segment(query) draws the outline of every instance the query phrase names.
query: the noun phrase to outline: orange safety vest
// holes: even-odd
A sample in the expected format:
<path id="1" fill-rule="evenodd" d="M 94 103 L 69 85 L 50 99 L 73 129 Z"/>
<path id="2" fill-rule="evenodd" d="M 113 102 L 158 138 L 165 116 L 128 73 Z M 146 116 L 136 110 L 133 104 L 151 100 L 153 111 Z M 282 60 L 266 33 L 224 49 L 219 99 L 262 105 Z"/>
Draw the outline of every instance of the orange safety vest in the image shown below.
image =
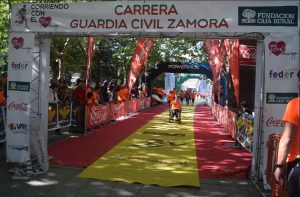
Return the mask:
<path id="1" fill-rule="evenodd" d="M 171 100 L 170 107 L 171 105 L 171 110 L 181 109 L 182 106 L 181 101 L 173 100 L 172 102 Z"/>
<path id="2" fill-rule="evenodd" d="M 297 156 L 300 156 L 300 97 L 293 99 L 288 103 L 283 119 L 283 121 L 289 122 L 296 126 L 296 130 L 292 140 L 292 146 L 290 150 L 287 158 L 287 162 L 290 162 L 295 160 Z"/>
<path id="3" fill-rule="evenodd" d="M 174 100 L 175 98 L 174 94 L 170 93 L 169 93 L 167 97 L 167 100 L 170 101 Z"/>

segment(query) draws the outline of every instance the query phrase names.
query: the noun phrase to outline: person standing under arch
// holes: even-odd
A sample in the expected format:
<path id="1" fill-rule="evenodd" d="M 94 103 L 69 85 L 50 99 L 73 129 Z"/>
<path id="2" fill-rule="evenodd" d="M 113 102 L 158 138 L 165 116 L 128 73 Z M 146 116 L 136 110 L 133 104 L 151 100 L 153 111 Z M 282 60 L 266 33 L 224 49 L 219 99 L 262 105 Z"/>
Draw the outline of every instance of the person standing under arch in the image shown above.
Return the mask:
<path id="1" fill-rule="evenodd" d="M 287 189 L 290 197 L 300 197 L 300 97 L 297 98 L 293 99 L 287 105 L 285 113 L 283 117 L 283 121 L 285 121 L 285 125 L 283 133 L 279 143 L 278 156 L 275 166 L 274 177 L 279 182 L 282 187 L 285 183 L 285 174 L 287 177 Z M 300 70 L 298 73 L 298 82 L 299 94 L 300 92 Z M 285 164 L 287 164 L 287 168 L 286 175 L 285 173 Z"/>

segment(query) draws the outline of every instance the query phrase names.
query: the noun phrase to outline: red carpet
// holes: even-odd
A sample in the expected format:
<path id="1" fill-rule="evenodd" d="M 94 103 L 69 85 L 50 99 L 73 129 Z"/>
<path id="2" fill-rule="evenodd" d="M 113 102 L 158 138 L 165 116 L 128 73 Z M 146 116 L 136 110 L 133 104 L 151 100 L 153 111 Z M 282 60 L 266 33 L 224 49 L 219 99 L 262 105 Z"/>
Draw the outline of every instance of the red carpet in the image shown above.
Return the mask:
<path id="1" fill-rule="evenodd" d="M 247 151 L 243 149 L 237 149 L 233 147 L 234 141 L 228 133 L 224 133 L 224 128 L 218 124 L 210 114 L 210 108 L 206 106 L 197 106 L 195 110 L 194 123 L 195 139 L 196 151 L 198 163 L 198 167 L 199 175 L 200 179 L 246 179 L 248 176 L 248 172 L 251 162 L 252 154 Z"/>
<path id="2" fill-rule="evenodd" d="M 229 134 L 223 132 L 224 128 L 217 123 L 210 114 L 210 108 L 206 106 L 197 106 L 195 110 L 194 121 L 196 151 L 198 164 L 199 175 L 200 179 L 243 179 L 247 178 L 249 169 L 251 162 L 251 154 L 243 149 L 237 149 L 233 147 L 234 141 Z M 50 161 L 51 164 L 83 168 L 87 167 L 127 137 L 152 119 L 156 115 L 163 112 L 167 106 L 163 106 L 151 108 L 142 112 L 141 113 L 123 121 L 118 121 L 108 125 L 103 126 L 84 136 L 78 136 L 70 138 L 66 140 L 49 145 L 48 149 L 49 155 L 54 157 Z"/>
<path id="3" fill-rule="evenodd" d="M 112 148 L 139 128 L 150 121 L 156 115 L 166 110 L 167 105 L 162 105 L 164 106 L 155 107 L 148 109 L 144 111 L 139 114 L 129 118 L 122 121 L 118 121 L 114 123 L 98 128 L 94 131 L 84 136 L 76 136 L 60 142 L 52 144 L 49 144 L 48 149 L 49 155 L 54 157 L 50 161 L 51 164 L 61 165 L 65 166 L 74 167 L 84 168 L 88 166 L 99 158 Z"/>

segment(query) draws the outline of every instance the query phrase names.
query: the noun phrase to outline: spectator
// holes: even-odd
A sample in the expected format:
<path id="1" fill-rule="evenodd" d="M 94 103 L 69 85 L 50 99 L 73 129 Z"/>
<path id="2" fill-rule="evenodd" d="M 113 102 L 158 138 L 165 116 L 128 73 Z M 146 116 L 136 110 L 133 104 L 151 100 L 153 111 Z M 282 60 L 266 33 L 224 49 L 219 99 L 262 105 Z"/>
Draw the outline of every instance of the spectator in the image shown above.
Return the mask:
<path id="1" fill-rule="evenodd" d="M 88 92 L 87 95 L 87 106 L 90 106 L 95 105 L 94 99 L 93 96 L 93 92 Z"/>
<path id="2" fill-rule="evenodd" d="M 123 102 L 129 99 L 129 91 L 128 87 L 126 83 L 124 83 L 121 88 L 118 92 L 118 102 Z"/>
<path id="3" fill-rule="evenodd" d="M 179 95 L 181 102 L 182 104 L 185 96 L 185 92 L 182 90 L 180 90 Z"/>
<path id="4" fill-rule="evenodd" d="M 162 99 L 164 94 L 164 90 L 160 87 L 156 89 L 156 94 L 160 97 L 158 98 Z"/>
<path id="5" fill-rule="evenodd" d="M 193 106 L 196 98 L 196 96 L 197 95 L 196 91 L 193 91 L 191 94 L 191 98 L 192 104 Z"/>
<path id="6" fill-rule="evenodd" d="M 107 104 L 105 103 L 109 102 L 108 87 L 109 84 L 108 81 L 105 80 L 101 86 L 100 89 L 100 93 L 101 103 L 103 104 Z"/>
<path id="7" fill-rule="evenodd" d="M 114 87 L 113 92 L 113 98 L 112 98 L 114 103 L 117 103 L 119 100 L 119 92 L 121 88 L 122 87 L 118 84 L 117 83 Z"/>
<path id="8" fill-rule="evenodd" d="M 58 84 L 57 82 L 54 82 L 50 85 L 48 97 L 48 102 L 51 103 L 57 104 L 59 101 L 57 94 L 59 85 Z"/>
<path id="9" fill-rule="evenodd" d="M 73 105 L 73 109 L 77 109 L 76 114 L 76 127 L 74 132 L 78 132 L 82 133 L 84 132 L 85 118 L 85 99 L 86 91 L 84 81 L 80 79 L 77 79 L 77 85 L 74 90 L 72 96 Z"/>
<path id="10" fill-rule="evenodd" d="M 170 103 L 174 100 L 175 100 L 175 96 L 177 95 L 174 95 L 173 91 L 169 91 L 168 95 L 167 96 L 167 100 L 170 107 Z"/>
<path id="11" fill-rule="evenodd" d="M 68 105 L 70 102 L 70 93 L 69 93 L 67 85 L 63 84 L 63 86 L 62 84 L 58 90 L 57 95 L 57 96 L 59 100 L 64 105 Z"/>
<path id="12" fill-rule="evenodd" d="M 247 113 L 251 115 L 252 115 L 252 111 L 249 109 L 248 104 L 246 101 L 242 101 L 240 104 L 241 111 L 245 113 Z"/>
<path id="13" fill-rule="evenodd" d="M 290 197 L 300 197 L 300 97 L 293 99 L 287 104 L 285 113 L 283 117 L 283 121 L 285 121 L 285 125 L 283 133 L 279 143 L 278 156 L 277 160 L 275 164 L 275 169 L 274 173 L 275 179 L 279 182 L 281 186 L 285 185 L 285 180 L 287 180 L 287 189 Z M 299 94 L 300 92 L 300 70 L 298 73 L 298 78 L 299 78 L 298 82 Z M 287 165 L 287 171 L 284 170 L 285 165 Z"/>

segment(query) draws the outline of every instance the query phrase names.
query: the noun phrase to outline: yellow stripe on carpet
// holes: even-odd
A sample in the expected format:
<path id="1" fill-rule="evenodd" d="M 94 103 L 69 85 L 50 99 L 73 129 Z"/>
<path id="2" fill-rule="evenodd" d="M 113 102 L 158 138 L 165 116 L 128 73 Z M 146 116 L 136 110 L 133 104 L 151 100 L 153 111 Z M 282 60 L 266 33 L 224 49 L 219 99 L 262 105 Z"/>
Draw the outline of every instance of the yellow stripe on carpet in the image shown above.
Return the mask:
<path id="1" fill-rule="evenodd" d="M 108 152 L 81 173 L 78 177 L 114 181 L 121 181 L 131 183 L 136 182 L 144 184 L 151 184 L 165 186 L 191 186 L 198 187 L 200 186 L 198 174 L 193 128 L 194 106 L 184 106 L 183 108 L 181 124 L 174 122 L 168 123 L 168 111 L 158 115 L 151 121 L 142 127 Z"/>

